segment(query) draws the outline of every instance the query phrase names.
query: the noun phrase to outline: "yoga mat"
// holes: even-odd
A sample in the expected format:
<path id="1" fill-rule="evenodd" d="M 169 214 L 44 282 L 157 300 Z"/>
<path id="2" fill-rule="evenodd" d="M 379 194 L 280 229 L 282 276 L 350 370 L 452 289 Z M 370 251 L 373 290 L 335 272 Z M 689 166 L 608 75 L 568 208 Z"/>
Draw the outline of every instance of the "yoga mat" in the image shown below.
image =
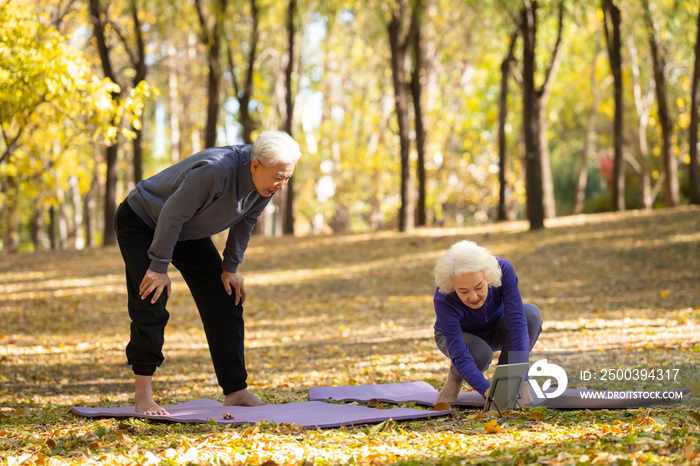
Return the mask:
<path id="1" fill-rule="evenodd" d="M 425 381 L 416 382 L 370 385 L 361 385 L 330 387 L 312 387 L 309 391 L 309 400 L 323 400 L 332 399 L 338 401 L 353 401 L 366 403 L 373 399 L 386 403 L 414 402 L 421 405 L 432 406 L 435 402 L 438 391 Z M 532 393 L 534 402 L 528 406 L 536 407 L 541 406 L 559 409 L 612 409 L 635 408 L 653 405 L 671 401 L 667 400 L 637 397 L 631 397 L 632 392 L 616 392 L 625 394 L 625 398 L 584 398 L 581 392 L 606 393 L 582 389 L 566 389 L 561 395 L 555 398 L 539 399 Z M 457 401 L 450 405 L 455 406 L 462 406 L 483 407 L 485 400 L 479 393 L 472 391 L 460 393 Z M 691 392 L 689 388 L 667 390 L 671 392 L 682 392 L 684 397 Z"/>
<path id="2" fill-rule="evenodd" d="M 415 382 L 383 384 L 375 385 L 362 385 L 327 387 L 323 386 L 312 387 L 309 391 L 308 398 L 312 401 L 319 401 L 331 399 L 338 401 L 351 402 L 368 402 L 372 399 L 376 399 L 381 402 L 397 404 L 404 402 L 412 402 L 426 406 L 431 406 L 435 404 L 438 392 L 431 384 L 422 381 Z M 458 401 L 450 404 L 454 406 L 466 406 L 483 407 L 484 399 L 480 394 L 474 391 L 460 392 Z"/>
<path id="3" fill-rule="evenodd" d="M 390 419 L 397 420 L 409 420 L 441 416 L 453 413 L 456 410 L 434 411 L 407 408 L 377 409 L 355 405 L 332 404 L 317 401 L 297 402 L 282 404 L 273 404 L 254 407 L 224 407 L 221 403 L 208 399 L 199 399 L 190 402 L 163 407 L 171 414 L 165 416 L 143 415 L 135 415 L 133 407 L 104 408 L 72 407 L 72 413 L 86 417 L 134 417 L 185 423 L 207 423 L 213 418 L 217 423 L 238 425 L 272 420 L 278 424 L 294 424 L 304 427 L 318 427 L 327 428 L 358 424 L 381 422 Z M 230 414 L 233 419 L 224 419 L 224 413 Z"/>

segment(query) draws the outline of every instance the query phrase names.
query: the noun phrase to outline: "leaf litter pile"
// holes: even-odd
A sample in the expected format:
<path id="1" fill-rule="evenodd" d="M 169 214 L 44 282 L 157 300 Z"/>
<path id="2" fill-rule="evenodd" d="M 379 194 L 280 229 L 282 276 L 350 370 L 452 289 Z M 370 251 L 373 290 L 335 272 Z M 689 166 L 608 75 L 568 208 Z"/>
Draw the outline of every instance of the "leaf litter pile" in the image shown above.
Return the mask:
<path id="1" fill-rule="evenodd" d="M 425 380 L 440 389 L 449 365 L 432 340 L 432 269 L 437 258 L 456 240 L 471 239 L 510 261 L 515 267 L 524 301 L 539 305 L 545 324 L 535 350 L 579 355 L 581 370 L 600 369 L 608 352 L 626 353 L 625 367 L 656 369 L 682 368 L 679 380 L 694 390 L 680 403 L 644 409 L 563 411 L 529 408 L 497 417 L 469 409 L 435 419 L 319 430 L 267 423 L 246 426 L 194 425 L 76 417 L 69 413 L 71 406 L 128 406 L 134 383 L 123 353 L 129 334 L 122 261 L 117 248 L 1 256 L 0 269 L 0 463 L 9 465 L 114 464 L 452 464 L 605 464 L 700 463 L 700 377 L 700 209 L 685 207 L 671 210 L 571 217 L 550 221 L 545 232 L 527 232 L 527 223 L 519 222 L 455 229 L 420 229 L 408 236 L 392 232 L 299 238 L 253 238 L 239 272 L 246 278 L 246 352 L 250 389 L 270 404 L 305 400 L 309 386 L 371 384 Z M 173 290 L 169 303 L 170 321 L 166 331 L 165 362 L 156 375 L 156 400 L 167 405 L 199 398 L 221 399 L 197 310 L 180 275 L 171 267 Z"/>

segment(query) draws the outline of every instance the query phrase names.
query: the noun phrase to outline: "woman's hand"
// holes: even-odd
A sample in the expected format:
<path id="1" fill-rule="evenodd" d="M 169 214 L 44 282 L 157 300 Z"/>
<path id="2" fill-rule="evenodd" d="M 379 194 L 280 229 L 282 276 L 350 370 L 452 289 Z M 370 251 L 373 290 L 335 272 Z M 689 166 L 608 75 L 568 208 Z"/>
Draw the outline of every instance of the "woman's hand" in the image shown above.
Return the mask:
<path id="1" fill-rule="evenodd" d="M 142 300 L 147 299 L 145 298 L 155 291 L 151 300 L 151 304 L 154 304 L 160 297 L 165 288 L 167 291 L 167 296 L 169 299 L 171 292 L 171 282 L 167 274 L 168 273 L 158 273 L 149 269 L 141 282 L 139 289 L 139 294 Z"/>
<path id="2" fill-rule="evenodd" d="M 232 286 L 235 291 L 236 298 L 235 303 L 236 305 L 244 303 L 246 296 L 246 292 L 244 286 L 244 278 L 240 275 L 236 273 L 231 273 L 226 271 L 222 271 L 221 278 L 223 284 L 226 291 L 228 295 L 232 295 Z"/>

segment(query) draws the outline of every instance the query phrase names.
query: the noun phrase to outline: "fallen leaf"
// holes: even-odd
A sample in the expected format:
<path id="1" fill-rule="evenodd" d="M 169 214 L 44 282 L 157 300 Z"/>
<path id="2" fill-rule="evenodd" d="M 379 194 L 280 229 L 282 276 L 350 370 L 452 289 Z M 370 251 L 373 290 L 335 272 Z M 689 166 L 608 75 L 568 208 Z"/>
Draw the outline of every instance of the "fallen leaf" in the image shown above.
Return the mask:
<path id="1" fill-rule="evenodd" d="M 56 442 L 52 439 L 48 438 L 45 443 L 48 447 L 53 449 L 56 445 Z"/>
<path id="2" fill-rule="evenodd" d="M 233 420 L 234 418 L 234 416 L 229 413 L 225 412 L 224 411 L 223 416 L 222 414 L 224 420 Z"/>
<path id="3" fill-rule="evenodd" d="M 495 419 L 491 421 L 484 425 L 484 427 L 487 433 L 499 433 L 503 431 L 503 428 L 499 425 L 497 424 L 497 420 Z"/>
<path id="4" fill-rule="evenodd" d="M 451 405 L 449 403 L 443 402 L 437 402 L 433 407 L 435 411 L 446 411 L 452 409 Z"/>
<path id="5" fill-rule="evenodd" d="M 376 408 L 380 403 L 378 399 L 374 398 L 372 398 L 367 404 L 366 406 L 372 408 Z"/>
<path id="6" fill-rule="evenodd" d="M 131 438 L 127 435 L 122 433 L 123 434 L 119 434 L 119 436 L 116 442 L 115 441 L 116 446 L 130 446 L 133 442 Z"/>

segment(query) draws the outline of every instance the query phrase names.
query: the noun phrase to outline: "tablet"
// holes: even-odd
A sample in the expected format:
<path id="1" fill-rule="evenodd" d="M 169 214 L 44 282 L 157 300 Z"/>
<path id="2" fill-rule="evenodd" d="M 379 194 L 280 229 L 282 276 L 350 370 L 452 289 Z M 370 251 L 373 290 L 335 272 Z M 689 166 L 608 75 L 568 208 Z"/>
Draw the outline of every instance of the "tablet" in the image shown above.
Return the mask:
<path id="1" fill-rule="evenodd" d="M 502 413 L 510 409 L 514 409 L 519 406 L 520 392 L 524 381 L 529 369 L 529 363 L 518 363 L 516 364 L 510 364 L 498 365 L 491 380 L 491 388 L 488 393 L 484 407 L 484 412 L 495 410 Z"/>

